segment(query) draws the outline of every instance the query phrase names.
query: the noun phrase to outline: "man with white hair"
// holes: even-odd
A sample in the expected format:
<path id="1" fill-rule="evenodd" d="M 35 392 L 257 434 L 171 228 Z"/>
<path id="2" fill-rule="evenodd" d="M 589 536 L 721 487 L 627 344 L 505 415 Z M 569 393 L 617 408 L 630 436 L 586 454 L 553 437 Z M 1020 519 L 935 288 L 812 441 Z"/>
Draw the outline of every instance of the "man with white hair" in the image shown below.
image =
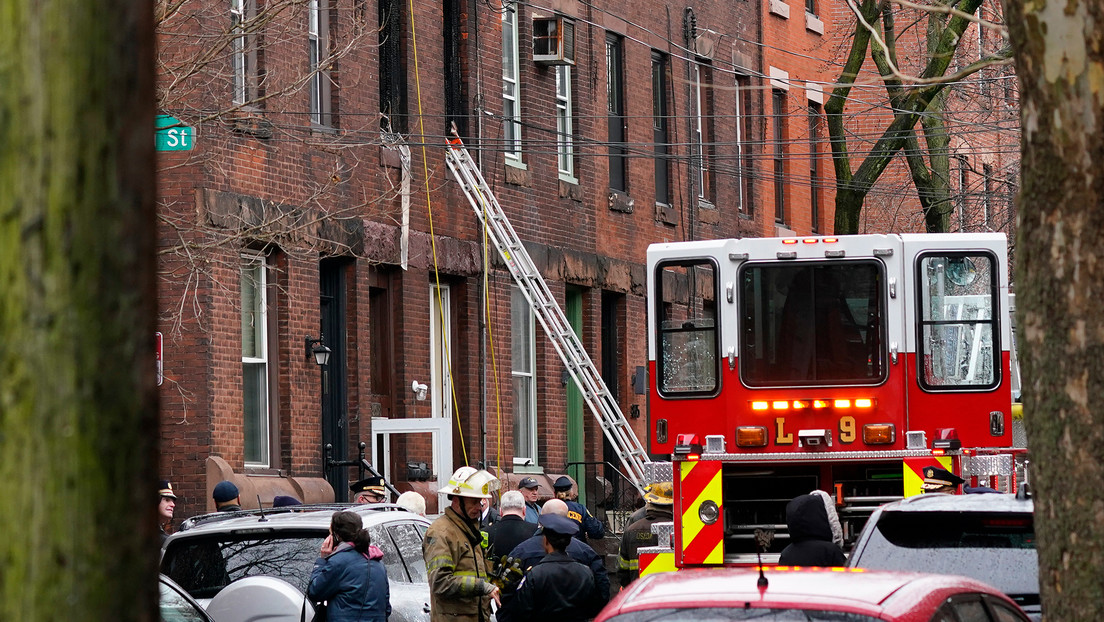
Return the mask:
<path id="1" fill-rule="evenodd" d="M 518 491 L 509 491 L 502 494 L 499 504 L 500 519 L 488 529 L 489 544 L 488 554 L 491 559 L 496 559 L 509 553 L 519 544 L 533 535 L 537 529 L 537 525 L 525 521 L 526 504 L 524 496 Z"/>

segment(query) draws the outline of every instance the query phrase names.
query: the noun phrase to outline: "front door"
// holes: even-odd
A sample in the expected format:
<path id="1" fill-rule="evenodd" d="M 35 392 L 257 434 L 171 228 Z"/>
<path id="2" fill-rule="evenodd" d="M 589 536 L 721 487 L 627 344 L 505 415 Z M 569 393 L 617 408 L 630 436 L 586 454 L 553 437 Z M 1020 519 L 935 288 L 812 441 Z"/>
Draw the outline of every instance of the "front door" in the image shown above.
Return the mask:
<path id="1" fill-rule="evenodd" d="M 320 329 L 323 342 L 331 351 L 328 365 L 320 369 L 321 379 L 321 412 L 323 455 L 325 460 L 327 444 L 333 448 L 329 457 L 336 461 L 347 460 L 349 437 L 347 415 L 346 342 L 346 315 L 345 272 L 349 262 L 337 259 L 327 259 L 320 262 Z M 335 491 L 335 501 L 342 502 L 348 501 L 349 469 L 345 467 L 325 468 L 326 478 Z"/>
<path id="2" fill-rule="evenodd" d="M 567 472 L 576 479 L 579 493 L 578 503 L 586 505 L 586 466 L 581 464 L 585 459 L 584 428 L 584 408 L 582 396 L 575 381 L 568 381 L 566 405 L 567 403 L 568 461 L 570 466 Z M 568 288 L 566 292 L 565 314 L 569 324 L 580 340 L 582 340 L 582 291 L 575 288 Z"/>

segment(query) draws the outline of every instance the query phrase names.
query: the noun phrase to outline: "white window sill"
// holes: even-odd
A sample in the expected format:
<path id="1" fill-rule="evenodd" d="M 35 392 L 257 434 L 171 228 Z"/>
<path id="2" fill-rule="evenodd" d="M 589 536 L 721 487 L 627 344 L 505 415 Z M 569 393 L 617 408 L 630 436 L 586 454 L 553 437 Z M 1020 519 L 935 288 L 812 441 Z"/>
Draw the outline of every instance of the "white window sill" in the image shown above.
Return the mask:
<path id="1" fill-rule="evenodd" d="M 518 169 L 524 171 L 528 171 L 527 166 L 520 158 L 512 156 L 508 154 L 504 156 L 504 164 L 507 166 Z"/>
<path id="2" fill-rule="evenodd" d="M 770 0 L 770 4 L 769 13 L 787 19 L 789 18 L 789 7 L 784 0 Z"/>
<path id="3" fill-rule="evenodd" d="M 822 20 L 818 18 L 818 16 L 808 13 L 805 14 L 806 26 L 806 30 L 813 32 L 820 35 L 824 35 L 824 24 Z"/>

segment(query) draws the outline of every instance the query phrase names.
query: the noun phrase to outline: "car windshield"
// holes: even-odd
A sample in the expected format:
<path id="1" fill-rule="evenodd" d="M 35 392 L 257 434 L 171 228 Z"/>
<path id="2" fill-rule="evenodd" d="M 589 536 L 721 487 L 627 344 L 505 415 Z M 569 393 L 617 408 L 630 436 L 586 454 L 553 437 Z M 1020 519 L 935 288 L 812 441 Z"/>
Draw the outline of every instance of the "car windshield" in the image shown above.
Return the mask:
<path id="1" fill-rule="evenodd" d="M 875 622 L 879 619 L 870 616 L 845 612 L 808 609 L 778 608 L 692 608 L 678 608 L 656 609 L 627 613 L 609 618 L 606 622 L 723 622 L 753 620 L 759 622 L 804 622 L 808 621 L 827 622 Z"/>
<path id="2" fill-rule="evenodd" d="M 903 570 L 968 576 L 990 584 L 1016 599 L 1022 606 L 1038 602 L 1038 565 L 1032 516 L 1024 513 L 946 512 L 884 512 L 879 518 L 867 543 L 855 553 L 850 565 L 878 570 Z"/>

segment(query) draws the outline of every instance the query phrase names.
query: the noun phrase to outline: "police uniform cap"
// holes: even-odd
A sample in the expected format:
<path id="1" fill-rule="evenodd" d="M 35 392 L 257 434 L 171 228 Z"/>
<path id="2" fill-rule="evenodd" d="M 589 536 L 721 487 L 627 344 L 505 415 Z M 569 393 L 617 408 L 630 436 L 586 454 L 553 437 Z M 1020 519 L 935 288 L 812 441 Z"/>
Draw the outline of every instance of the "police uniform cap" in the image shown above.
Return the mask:
<path id="1" fill-rule="evenodd" d="M 175 500 L 177 497 L 174 493 L 170 481 L 166 480 L 160 480 L 159 485 L 159 496 L 163 498 L 170 498 Z"/>
<path id="2" fill-rule="evenodd" d="M 964 479 L 947 470 L 942 468 L 929 466 L 924 468 L 924 480 L 921 487 L 926 490 L 942 488 L 943 487 L 956 486 L 965 482 Z"/>
<path id="3" fill-rule="evenodd" d="M 557 479 L 556 479 L 553 485 L 554 489 L 558 491 L 565 490 L 569 490 L 573 486 L 573 482 L 569 477 L 565 476 L 561 476 Z"/>
<path id="4" fill-rule="evenodd" d="M 373 476 L 358 481 L 350 485 L 350 491 L 354 493 L 367 492 L 374 492 L 383 495 L 385 492 L 384 481 L 382 477 L 377 476 Z"/>
<path id="5" fill-rule="evenodd" d="M 545 514 L 540 516 L 539 523 L 545 530 L 554 533 L 568 536 L 575 535 L 579 529 L 579 524 L 566 517 L 555 514 Z"/>
<path id="6" fill-rule="evenodd" d="M 528 489 L 537 488 L 539 485 L 537 481 L 534 477 L 525 477 L 519 481 L 518 488 L 521 489 Z"/>
<path id="7" fill-rule="evenodd" d="M 214 487 L 212 495 L 215 503 L 223 503 L 234 500 L 239 497 L 239 490 L 232 482 L 225 480 L 220 482 Z"/>
<path id="8" fill-rule="evenodd" d="M 278 495 L 273 498 L 272 507 L 283 507 L 301 505 L 301 502 L 296 498 L 292 496 L 282 495 Z"/>

